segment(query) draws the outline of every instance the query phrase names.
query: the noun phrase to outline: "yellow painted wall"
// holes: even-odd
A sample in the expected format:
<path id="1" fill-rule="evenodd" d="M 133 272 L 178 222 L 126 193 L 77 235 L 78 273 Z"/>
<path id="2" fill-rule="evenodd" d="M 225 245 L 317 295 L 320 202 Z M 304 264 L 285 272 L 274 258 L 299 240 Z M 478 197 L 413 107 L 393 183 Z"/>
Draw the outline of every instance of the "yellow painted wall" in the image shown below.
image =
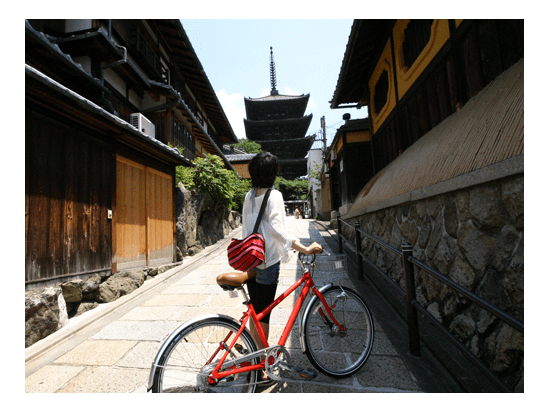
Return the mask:
<path id="1" fill-rule="evenodd" d="M 348 144 L 351 143 L 366 142 L 371 140 L 370 137 L 370 133 L 367 131 L 357 131 L 355 132 L 347 132 L 346 135 L 346 140 Z"/>
<path id="2" fill-rule="evenodd" d="M 395 47 L 396 71 L 399 98 L 402 98 L 441 49 L 445 43 L 449 40 L 450 34 L 448 20 L 444 19 L 437 19 L 433 21 L 430 40 L 411 67 L 405 66 L 403 49 L 404 35 L 405 30 L 411 19 L 404 19 L 397 21 L 393 29 L 394 43 Z"/>
<path id="3" fill-rule="evenodd" d="M 338 153 L 340 152 L 343 146 L 343 141 L 341 136 L 339 136 L 338 140 L 335 147 L 335 152 Z"/>
<path id="4" fill-rule="evenodd" d="M 370 108 L 372 112 L 373 132 L 374 134 L 380 126 L 395 107 L 396 106 L 394 74 L 390 40 L 389 39 L 386 45 L 377 64 L 369 81 L 370 99 Z M 380 77 L 384 71 L 388 71 L 388 76 L 389 82 L 387 102 L 378 114 L 374 109 L 374 93 L 375 87 Z"/>

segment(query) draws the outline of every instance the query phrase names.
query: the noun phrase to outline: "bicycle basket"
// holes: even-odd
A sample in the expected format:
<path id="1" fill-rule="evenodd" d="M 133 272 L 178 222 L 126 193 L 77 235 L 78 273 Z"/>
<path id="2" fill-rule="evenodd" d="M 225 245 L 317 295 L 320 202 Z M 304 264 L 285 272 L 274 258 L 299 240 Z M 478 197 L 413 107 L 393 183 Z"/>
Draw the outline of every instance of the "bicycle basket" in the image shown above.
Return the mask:
<path id="1" fill-rule="evenodd" d="M 316 282 L 324 284 L 331 283 L 335 284 L 339 281 L 347 278 L 347 256 L 344 254 L 338 254 L 326 255 L 317 255 L 314 265 L 314 272 Z"/>

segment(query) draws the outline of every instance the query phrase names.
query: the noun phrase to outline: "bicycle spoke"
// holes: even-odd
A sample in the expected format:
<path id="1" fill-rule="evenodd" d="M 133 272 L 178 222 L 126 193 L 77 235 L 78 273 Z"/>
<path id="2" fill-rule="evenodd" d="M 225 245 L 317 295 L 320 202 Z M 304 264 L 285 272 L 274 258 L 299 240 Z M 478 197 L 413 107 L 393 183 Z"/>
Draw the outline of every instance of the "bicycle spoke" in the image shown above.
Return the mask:
<path id="1" fill-rule="evenodd" d="M 306 354 L 312 363 L 322 372 L 330 376 L 340 377 L 347 376 L 361 367 L 369 356 L 372 346 L 374 332 L 370 315 L 366 306 L 356 294 L 348 290 L 338 287 L 333 287 L 322 293 L 330 310 L 323 305 L 320 299 L 316 300 L 312 310 L 308 313 L 305 322 Z M 340 327 L 333 323 L 333 318 L 337 321 Z"/>
<path id="2" fill-rule="evenodd" d="M 212 318 L 201 319 L 193 323 L 173 337 L 169 344 L 165 345 L 164 351 L 159 357 L 159 362 L 153 381 L 153 391 L 159 392 L 252 392 L 255 388 L 257 372 L 253 371 L 230 375 L 214 383 L 210 378 L 212 373 L 224 355 L 228 355 L 227 360 L 233 359 L 237 361 L 240 359 L 234 350 L 229 350 L 228 345 L 234 340 L 234 336 L 239 330 L 238 324 L 234 321 L 213 316 Z M 237 340 L 238 349 L 252 353 L 256 351 L 256 347 L 249 332 L 245 330 Z M 250 357 L 246 363 L 251 364 Z M 251 363 L 255 363 L 254 358 Z M 241 366 L 237 363 L 237 368 Z"/>

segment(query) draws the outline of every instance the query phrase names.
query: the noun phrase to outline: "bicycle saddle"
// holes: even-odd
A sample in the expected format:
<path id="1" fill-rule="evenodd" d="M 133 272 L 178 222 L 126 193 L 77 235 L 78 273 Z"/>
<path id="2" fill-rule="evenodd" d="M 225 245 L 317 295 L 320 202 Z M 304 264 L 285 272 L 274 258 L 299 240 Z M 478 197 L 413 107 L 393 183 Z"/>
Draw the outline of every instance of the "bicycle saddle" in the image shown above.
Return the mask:
<path id="1" fill-rule="evenodd" d="M 218 275 L 217 280 L 217 284 L 224 290 L 232 290 L 240 286 L 250 278 L 254 276 L 249 276 L 249 272 L 229 272 Z"/>

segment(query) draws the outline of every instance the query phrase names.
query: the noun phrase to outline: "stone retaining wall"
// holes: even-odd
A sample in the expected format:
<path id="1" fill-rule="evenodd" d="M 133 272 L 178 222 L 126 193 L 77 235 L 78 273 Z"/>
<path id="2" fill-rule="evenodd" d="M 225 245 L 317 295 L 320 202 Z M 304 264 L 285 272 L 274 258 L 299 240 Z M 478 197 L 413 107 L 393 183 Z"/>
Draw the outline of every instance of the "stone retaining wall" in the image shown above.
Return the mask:
<path id="1" fill-rule="evenodd" d="M 490 182 L 419 200 L 390 207 L 347 220 L 352 226 L 357 218 L 362 229 L 399 250 L 404 240 L 413 246 L 413 256 L 429 266 L 521 322 L 524 318 L 524 258 L 523 173 Z M 416 298 L 425 308 L 510 386 L 523 392 L 523 335 L 457 294 L 444 284 L 423 271 L 416 269 Z M 405 290 L 405 282 L 401 258 L 363 237 L 361 247 L 364 254 Z M 354 230 L 343 225 L 343 233 L 349 241 L 355 244 Z"/>

